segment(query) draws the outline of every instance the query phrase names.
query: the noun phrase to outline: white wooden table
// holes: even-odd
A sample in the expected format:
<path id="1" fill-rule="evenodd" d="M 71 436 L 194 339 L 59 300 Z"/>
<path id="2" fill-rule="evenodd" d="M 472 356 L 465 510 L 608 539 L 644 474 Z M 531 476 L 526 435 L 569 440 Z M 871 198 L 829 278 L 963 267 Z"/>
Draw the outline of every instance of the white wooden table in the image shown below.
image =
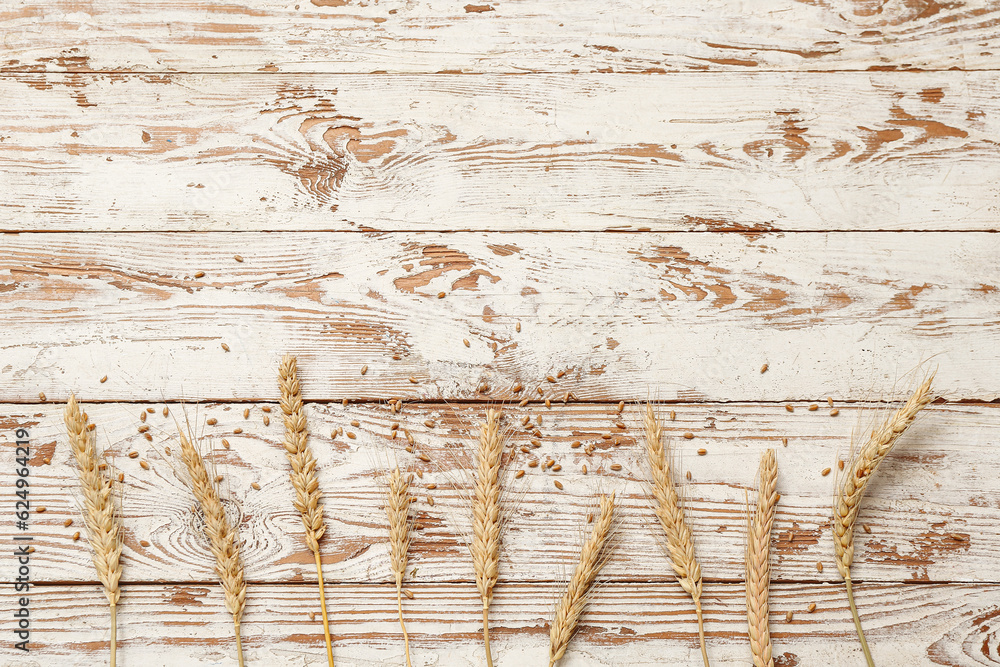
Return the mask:
<path id="1" fill-rule="evenodd" d="M 713 666 L 750 664 L 742 586 L 744 505 L 762 449 L 778 447 L 780 496 L 773 549 L 772 632 L 779 667 L 864 664 L 833 560 L 830 514 L 836 464 L 849 450 L 851 431 L 906 391 L 898 380 L 920 364 L 937 369 L 940 396 L 881 470 L 866 500 L 855 571 L 859 607 L 879 667 L 1000 665 L 1000 154 L 1000 4 L 980 0 L 697 1 L 504 0 L 465 5 L 434 0 L 314 0 L 193 3 L 25 0 L 0 7 L 0 232 L 0 494 L 4 584 L 0 599 L 0 665 L 99 665 L 107 659 L 107 613 L 82 531 L 75 474 L 61 419 L 62 403 L 75 391 L 96 424 L 109 464 L 124 473 L 125 573 L 118 635 L 121 666 L 235 665 L 230 624 L 188 493 L 165 453 L 176 432 L 162 409 L 188 414 L 223 479 L 223 495 L 240 526 L 250 587 L 243 632 L 248 665 L 325 665 L 313 566 L 293 507 L 276 411 L 278 358 L 298 355 L 330 526 L 322 548 L 338 666 L 403 664 L 377 474 L 391 455 L 439 487 L 420 495 L 407 614 L 415 666 L 484 666 L 477 595 L 462 532 L 461 451 L 490 403 L 504 405 L 517 448 L 535 438 L 563 470 L 524 469 L 492 616 L 497 666 L 545 665 L 550 610 L 575 561 L 586 514 L 597 491 L 616 491 L 624 507 L 617 549 L 563 666 L 700 665 L 693 609 L 669 571 L 646 500 L 637 403 L 653 397 L 677 418 L 668 424 L 705 574 L 706 632 Z M 15 651 L 14 525 L 15 431 L 31 435 L 32 515 L 31 652 Z M 390 435 L 394 420 L 410 431 L 429 463 L 406 454 Z M 136 430 L 147 407 L 152 443 Z M 401 416 L 387 409 L 394 396 L 405 402 Z M 570 444 L 595 443 L 591 457 Z M 540 438 L 519 425 L 527 415 Z"/>

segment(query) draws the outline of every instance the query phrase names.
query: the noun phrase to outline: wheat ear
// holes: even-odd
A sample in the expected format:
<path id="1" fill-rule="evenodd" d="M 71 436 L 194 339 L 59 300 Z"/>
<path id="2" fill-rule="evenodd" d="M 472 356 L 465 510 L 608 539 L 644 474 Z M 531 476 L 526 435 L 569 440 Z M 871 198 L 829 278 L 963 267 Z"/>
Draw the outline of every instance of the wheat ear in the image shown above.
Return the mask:
<path id="1" fill-rule="evenodd" d="M 113 500 L 111 478 L 101 470 L 86 416 L 82 413 L 74 395 L 71 396 L 64 410 L 64 419 L 71 447 L 77 463 L 81 488 L 84 498 L 84 517 L 92 552 L 92 559 L 110 607 L 110 665 L 114 667 L 116 663 L 116 607 L 120 597 L 122 537 L 123 531 Z"/>
<path id="2" fill-rule="evenodd" d="M 770 578 L 770 565 L 769 561 L 771 533 L 778 496 L 776 492 L 777 464 L 774 449 L 767 449 L 761 457 L 758 474 L 758 488 L 756 510 L 749 518 L 745 562 L 748 629 L 754 667 L 774 667 L 768 621 L 769 609 L 768 597 Z"/>
<path id="3" fill-rule="evenodd" d="M 891 451 L 901 436 L 914 421 L 918 413 L 932 401 L 931 386 L 934 376 L 930 375 L 909 398 L 906 403 L 875 429 L 871 433 L 864 445 L 854 453 L 846 474 L 835 498 L 833 532 L 837 567 L 845 581 L 849 604 L 859 639 L 869 667 L 874 667 L 872 656 L 863 632 L 854 600 L 850 570 L 854 555 L 854 528 L 868 484 L 879 466 Z"/>
<path id="4" fill-rule="evenodd" d="M 328 663 L 330 667 L 334 664 L 328 614 L 325 599 L 325 586 L 320 555 L 319 542 L 325 532 L 323 507 L 320 503 L 319 483 L 316 472 L 316 460 L 309 448 L 307 422 L 303 406 L 300 384 L 297 375 L 297 359 L 285 354 L 279 367 L 279 382 L 281 395 L 280 406 L 284 415 L 285 437 L 283 445 L 291 467 L 290 478 L 296 493 L 294 507 L 300 512 L 305 531 L 306 544 L 313 553 L 318 576 L 318 583 Z"/>
<path id="5" fill-rule="evenodd" d="M 692 530 L 685 520 L 684 510 L 673 483 L 669 460 L 662 441 L 662 429 L 651 404 L 647 403 L 644 418 L 645 435 L 648 460 L 651 472 L 652 492 L 655 503 L 655 511 L 666 537 L 668 550 L 677 579 L 682 588 L 691 596 L 695 606 L 701 652 L 705 666 L 709 665 L 705 641 L 703 614 L 701 609 L 702 581 L 701 568 L 695 556 Z"/>
<path id="6" fill-rule="evenodd" d="M 565 653 L 589 598 L 589 591 L 599 573 L 607 561 L 605 548 L 612 530 L 615 507 L 615 494 L 601 495 L 599 501 L 599 516 L 595 522 L 590 536 L 585 543 L 581 551 L 580 559 L 575 569 L 566 591 L 557 605 L 550 629 L 549 667 L 554 667 Z"/>
<path id="7" fill-rule="evenodd" d="M 388 481 L 386 510 L 389 526 L 390 548 L 390 565 L 395 578 L 399 619 L 403 635 L 406 661 L 407 667 L 411 667 L 408 637 L 404 621 L 402 607 L 402 586 L 408 561 L 408 552 L 411 538 L 412 522 L 409 511 L 413 498 L 410 492 L 411 477 L 404 477 L 397 466 L 393 469 Z"/>
<path id="8" fill-rule="evenodd" d="M 179 432 L 181 455 L 189 475 L 191 489 L 200 507 L 204 520 L 204 531 L 216 562 L 215 569 L 219 577 L 225 596 L 225 605 L 233 618 L 237 647 L 238 662 L 240 667 L 244 665 L 240 631 L 240 625 L 245 606 L 246 586 L 236 530 L 230 525 L 221 502 L 201 456 L 188 437 Z"/>
<path id="9" fill-rule="evenodd" d="M 501 543 L 501 509 L 500 505 L 501 489 L 500 473 L 503 455 L 503 440 L 500 430 L 500 411 L 489 408 L 486 423 L 482 425 L 476 459 L 474 493 L 472 501 L 472 515 L 473 537 L 471 549 L 476 578 L 477 588 L 481 597 L 483 610 L 483 635 L 486 651 L 487 667 L 493 667 L 489 636 L 488 613 L 498 575 Z"/>

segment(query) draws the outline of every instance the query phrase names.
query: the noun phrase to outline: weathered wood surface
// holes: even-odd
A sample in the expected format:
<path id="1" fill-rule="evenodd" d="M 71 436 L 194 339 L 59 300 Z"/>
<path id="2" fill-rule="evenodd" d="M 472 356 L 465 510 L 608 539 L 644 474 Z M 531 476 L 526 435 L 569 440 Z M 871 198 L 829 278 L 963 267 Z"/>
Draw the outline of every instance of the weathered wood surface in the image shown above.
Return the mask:
<path id="1" fill-rule="evenodd" d="M 872 419 L 873 409 L 844 405 L 836 418 L 798 403 L 790 413 L 781 405 L 675 405 L 676 419 L 665 426 L 675 449 L 679 477 L 690 470 L 692 480 L 681 480 L 707 580 L 742 580 L 745 500 L 762 450 L 777 447 L 781 498 L 774 529 L 773 580 L 838 582 L 829 525 L 838 458 L 847 455 L 852 427 Z M 323 544 L 324 570 L 329 582 L 368 583 L 389 581 L 382 475 L 391 459 L 423 475 L 417 481 L 416 521 L 423 526 L 414 539 L 412 557 L 421 582 L 473 581 L 464 535 L 468 535 L 469 445 L 484 406 L 406 405 L 399 416 L 383 405 L 310 404 L 308 413 L 330 527 Z M 508 471 L 526 470 L 522 480 L 509 480 L 511 520 L 502 575 L 504 582 L 561 581 L 575 564 L 585 520 L 599 491 L 618 493 L 621 500 L 620 554 L 605 571 L 608 580 L 671 582 L 671 576 L 646 496 L 644 451 L 637 406 L 629 405 L 621 418 L 614 404 L 508 407 L 516 456 Z M 860 521 L 871 526 L 870 536 L 859 529 L 854 576 L 868 582 L 995 582 L 1000 553 L 1000 465 L 995 456 L 1000 407 L 944 404 L 931 407 L 881 469 L 867 497 Z M 121 497 L 126 534 L 125 581 L 205 582 L 213 579 L 212 563 L 176 459 L 176 428 L 158 403 L 147 419 L 153 443 L 138 432 L 143 404 L 85 405 L 112 468 L 126 475 Z M 174 416 L 187 415 L 216 468 L 233 517 L 241 522 L 248 579 L 260 583 L 315 580 L 312 558 L 301 539 L 301 520 L 293 508 L 277 408 L 264 414 L 262 404 L 170 405 Z M 76 477 L 58 406 L 2 406 L 4 439 L 16 426 L 29 428 L 33 443 L 32 502 L 46 511 L 33 515 L 35 582 L 86 582 L 95 580 L 86 541 L 70 539 L 82 527 Z M 13 447 L 2 447 L 8 462 L 0 470 L 0 488 L 10 488 L 14 480 Z M 390 438 L 393 420 L 416 441 L 413 455 L 404 452 L 405 434 Z M 562 470 L 528 467 L 528 461 L 552 458 Z M 340 426 L 346 433 L 329 437 Z"/>
<path id="2" fill-rule="evenodd" d="M 560 400 L 571 390 L 581 401 L 658 398 L 662 400 L 866 400 L 891 392 L 893 381 L 925 360 L 940 366 L 937 388 L 949 399 L 991 400 L 1000 396 L 1000 291 L 1000 237 L 994 234 L 488 234 L 40 234 L 3 237 L 0 284 L 8 318 L 0 329 L 0 394 L 8 400 L 37 401 L 38 391 L 64 402 L 72 389 L 88 400 L 276 399 L 275 364 L 285 350 L 301 357 L 310 399 L 520 399 L 511 389 L 518 381 L 531 393 L 540 383 L 547 397 Z"/>
<path id="3" fill-rule="evenodd" d="M 258 1 L 244 5 L 215 0 L 179 4 L 148 0 L 124 4 L 110 0 L 35 0 L 11 4 L 0 16 L 4 50 L 0 71 L 122 71 L 441 72 L 661 72 L 665 70 L 750 70 L 981 69 L 995 69 L 1000 61 L 1000 10 L 990 0 L 940 1 L 829 0 L 758 2 L 719 0 L 654 3 L 641 0 L 609 3 L 589 0 L 448 3 L 437 0 L 360 2 L 346 0 Z"/>
<path id="4" fill-rule="evenodd" d="M 692 73 L 661 76 L 551 75 L 526 76 L 148 75 L 23 74 L 0 77 L 0 230 L 608 230 L 996 230 L 1000 199 L 1000 82 L 993 71 L 924 73 Z"/>
<path id="5" fill-rule="evenodd" d="M 249 665 L 325 665 L 313 566 L 291 503 L 274 371 L 281 352 L 298 354 L 331 527 L 323 547 L 338 667 L 403 664 L 387 564 L 379 473 L 393 457 L 423 475 L 412 558 L 414 599 L 405 601 L 417 667 L 482 665 L 478 604 L 463 539 L 466 442 L 489 402 L 505 404 L 517 447 L 507 556 L 492 614 L 499 667 L 544 663 L 550 609 L 573 564 L 594 493 L 616 490 L 623 505 L 618 550 L 563 667 L 699 664 L 692 605 L 672 578 L 649 511 L 637 406 L 617 415 L 616 402 L 661 398 L 677 418 L 668 424 L 705 574 L 709 652 L 716 667 L 748 664 L 742 580 L 743 508 L 761 450 L 778 447 L 781 498 L 775 528 L 771 621 L 778 667 L 863 664 L 829 542 L 830 507 L 839 458 L 847 454 L 851 430 L 872 420 L 876 400 L 905 393 L 895 380 L 921 364 L 940 368 L 937 385 L 947 401 L 930 407 L 882 469 L 866 498 L 856 560 L 859 605 L 879 667 L 1000 665 L 1000 404 L 1000 296 L 1000 104 L 1000 5 L 990 0 L 811 0 L 596 3 L 592 0 L 444 3 L 434 0 L 323 0 L 190 3 L 29 0 L 0 8 L 0 233 L 0 273 L 0 489 L 11 489 L 14 472 L 13 428 L 28 426 L 32 437 L 33 654 L 0 645 L 2 665 L 103 665 L 107 655 L 106 615 L 82 531 L 77 485 L 59 412 L 71 390 L 85 402 L 112 467 L 124 473 L 125 589 L 119 620 L 120 666 L 234 664 L 231 628 L 180 467 L 166 454 L 175 430 L 161 408 L 189 416 L 223 479 L 222 492 L 245 540 L 250 599 L 244 627 Z M 0 589 L 0 636 L 12 638 L 14 590 Z M 389 434 L 394 421 L 412 434 L 420 461 Z M 139 413 L 149 407 L 151 441 L 138 432 Z M 563 466 L 554 472 L 526 466 L 549 456 Z M 409 401 L 397 416 L 384 403 L 394 395 Z M 15 527 L 0 521 L 0 542 L 10 546 Z"/>
<path id="6" fill-rule="evenodd" d="M 857 587 L 857 601 L 877 665 L 885 667 L 977 667 L 1000 664 L 1000 585 L 941 585 L 862 584 Z M 700 665 L 694 617 L 689 600 L 676 585 L 650 583 L 638 585 L 606 585 L 598 591 L 561 666 L 630 665 Z M 171 667 L 175 665 L 236 664 L 231 624 L 217 585 L 136 585 L 125 588 L 118 614 L 119 665 L 125 666 Z M 864 665 L 841 586 L 812 584 L 772 585 L 772 634 L 778 666 Z M 310 586 L 261 584 L 250 586 L 242 636 L 248 665 L 326 665 L 320 621 L 316 591 Z M 478 622 L 480 606 L 473 584 L 413 585 L 414 599 L 404 601 L 414 666 L 470 667 L 485 664 Z M 20 659 L 18 665 L 50 664 L 91 666 L 107 660 L 107 603 L 97 588 L 49 586 L 34 589 L 34 648 L 40 662 Z M 327 592 L 337 665 L 356 667 L 404 664 L 393 587 L 386 585 L 329 585 Z M 504 585 L 498 588 L 492 609 L 493 643 L 497 666 L 545 665 L 550 612 L 560 589 L 556 583 Z M 741 584 L 715 585 L 704 597 L 709 654 L 713 665 L 749 665 L 744 592 Z M 11 635 L 12 617 L 0 615 L 0 633 Z M 11 593 L 5 586 L 0 602 L 10 609 Z M 817 605 L 813 614 L 805 611 L 810 602 Z M 795 613 L 787 623 L 786 610 Z"/>

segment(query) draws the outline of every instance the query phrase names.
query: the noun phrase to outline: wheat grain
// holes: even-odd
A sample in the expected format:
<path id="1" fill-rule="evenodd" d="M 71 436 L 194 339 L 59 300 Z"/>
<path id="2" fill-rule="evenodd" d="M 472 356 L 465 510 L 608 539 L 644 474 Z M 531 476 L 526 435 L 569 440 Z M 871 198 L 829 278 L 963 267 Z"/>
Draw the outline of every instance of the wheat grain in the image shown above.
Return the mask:
<path id="1" fill-rule="evenodd" d="M 285 436 L 283 444 L 291 469 L 290 478 L 296 494 L 293 507 L 300 513 L 305 530 L 305 542 L 313 554 L 318 576 L 318 583 L 328 664 L 334 665 L 328 615 L 325 600 L 325 585 L 322 572 L 319 542 L 325 532 L 323 506 L 320 502 L 319 482 L 316 472 L 316 460 L 308 445 L 308 428 L 301 395 L 301 388 L 297 375 L 297 359 L 285 354 L 279 367 L 279 381 L 281 396 L 279 405 L 284 416 Z"/>
<path id="2" fill-rule="evenodd" d="M 483 635 L 486 651 L 487 667 L 493 667 L 489 638 L 488 613 L 498 575 L 501 544 L 502 522 L 500 502 L 501 492 L 500 474 L 503 456 L 504 444 L 500 429 L 500 411 L 489 408 L 486 422 L 481 426 L 480 437 L 476 458 L 474 492 L 472 500 L 472 518 L 473 536 L 471 550 L 476 578 L 477 588 L 481 598 L 483 610 Z"/>
<path id="3" fill-rule="evenodd" d="M 75 397 L 72 393 L 64 411 L 64 419 L 70 443 L 78 468 L 81 490 L 84 497 L 84 518 L 92 551 L 92 559 L 109 604 L 110 612 L 110 663 L 112 667 L 116 664 L 116 609 L 120 596 L 122 538 L 123 530 L 112 497 L 112 481 L 99 466 L 96 452 L 87 419 L 80 409 Z"/>
<path id="4" fill-rule="evenodd" d="M 404 477 L 397 466 L 393 470 L 388 481 L 386 509 L 389 527 L 390 547 L 390 565 L 395 578 L 399 620 L 404 640 L 404 645 L 407 667 L 411 667 L 408 637 L 404 621 L 402 609 L 403 582 L 406 570 L 413 521 L 409 511 L 413 498 L 409 491 L 413 476 Z"/>
<path id="5" fill-rule="evenodd" d="M 607 560 L 606 548 L 612 531 L 615 507 L 615 494 L 601 495 L 599 499 L 599 515 L 589 537 L 582 548 L 579 560 L 565 592 L 556 607 L 550 631 L 549 667 L 553 667 L 564 655 L 588 601 L 590 589 Z"/>
<path id="6" fill-rule="evenodd" d="M 655 503 L 655 512 L 666 537 L 667 547 L 677 579 L 682 588 L 691 596 L 694 603 L 698 625 L 700 646 L 705 667 L 709 665 L 705 643 L 703 616 L 701 606 L 702 584 L 701 569 L 695 555 L 692 531 L 686 521 L 682 504 L 674 486 L 670 465 L 662 440 L 662 429 L 651 404 L 647 403 L 644 420 L 647 455 L 651 473 L 652 492 Z"/>
<path id="7" fill-rule="evenodd" d="M 833 532 L 837 567 L 846 584 L 849 603 L 857 632 L 869 667 L 875 666 L 862 629 L 854 601 L 850 570 L 854 556 L 854 529 L 867 487 L 873 475 L 906 430 L 914 421 L 918 413 L 932 401 L 931 385 L 934 378 L 933 373 L 922 382 L 902 407 L 897 410 L 872 431 L 865 444 L 852 453 L 844 478 L 835 498 Z"/>
<path id="8" fill-rule="evenodd" d="M 230 524 L 216 490 L 209 476 L 202 458 L 190 439 L 180 431 L 181 456 L 189 475 L 191 489 L 200 507 L 204 520 L 204 531 L 209 541 L 210 549 L 215 559 L 215 568 L 225 595 L 225 605 L 233 618 L 237 647 L 237 654 L 240 667 L 244 664 L 240 632 L 241 619 L 245 608 L 246 586 L 238 539 L 235 529 Z"/>
<path id="9" fill-rule="evenodd" d="M 768 621 L 769 611 L 768 599 L 770 576 L 770 566 L 769 561 L 771 533 L 778 496 L 776 492 L 777 466 L 774 449 L 767 449 L 761 457 L 758 474 L 758 488 L 756 510 L 749 518 L 745 563 L 748 629 L 754 667 L 774 667 Z"/>

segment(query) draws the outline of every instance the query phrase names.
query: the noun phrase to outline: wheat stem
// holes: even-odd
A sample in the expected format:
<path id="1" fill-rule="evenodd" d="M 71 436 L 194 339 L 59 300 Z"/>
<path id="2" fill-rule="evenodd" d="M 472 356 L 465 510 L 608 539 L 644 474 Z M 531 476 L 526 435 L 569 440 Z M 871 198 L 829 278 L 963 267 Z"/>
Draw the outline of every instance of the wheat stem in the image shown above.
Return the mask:
<path id="1" fill-rule="evenodd" d="M 318 583 L 324 631 L 327 655 L 329 665 L 333 665 L 332 641 L 329 629 L 329 622 L 327 608 L 325 598 L 325 585 L 320 555 L 318 551 L 314 551 L 314 556 L 318 577 Z"/>
<path id="2" fill-rule="evenodd" d="M 397 576 L 396 582 L 397 602 L 399 621 L 404 640 L 404 647 L 406 663 L 407 667 L 412 667 L 410 657 L 408 635 L 404 621 L 402 606 L 402 578 Z"/>
<path id="3" fill-rule="evenodd" d="M 300 382 L 297 376 L 297 361 L 295 357 L 285 354 L 279 367 L 280 406 L 284 415 L 285 437 L 283 444 L 291 469 L 290 478 L 296 494 L 293 505 L 300 513 L 305 530 L 305 538 L 308 548 L 313 552 L 316 564 L 325 642 L 329 667 L 334 665 L 328 614 L 326 606 L 320 554 L 319 541 L 325 533 L 325 525 L 316 468 L 317 462 L 308 444 L 307 422 L 302 399 Z"/>
<path id="4" fill-rule="evenodd" d="M 701 606 L 700 596 L 694 600 L 699 635 L 700 649 L 705 667 L 709 667 L 709 662 L 707 654 L 704 627 L 704 619 Z"/>
<path id="5" fill-rule="evenodd" d="M 875 667 L 873 659 L 861 625 L 861 623 L 854 599 L 852 582 L 849 569 L 849 567 L 845 577 L 848 600 L 850 608 L 855 626 L 868 667 Z"/>
<path id="6" fill-rule="evenodd" d="M 234 629 L 236 640 L 238 663 L 239 667 L 244 667 L 244 657 L 242 647 L 241 638 L 240 621 L 234 618 Z"/>
<path id="7" fill-rule="evenodd" d="M 110 667 L 116 667 L 116 662 L 116 604 L 110 604 L 111 627 L 110 646 Z"/>
<path id="8" fill-rule="evenodd" d="M 493 667 L 493 663 L 490 645 L 488 617 L 488 604 L 484 603 L 483 608 L 483 636 L 486 654 L 487 667 Z"/>
<path id="9" fill-rule="evenodd" d="M 700 565 L 695 556 L 693 534 L 686 520 L 683 506 L 674 486 L 670 464 L 663 442 L 662 429 L 651 404 L 647 402 L 644 419 L 647 456 L 652 479 L 652 493 L 655 503 L 654 510 L 664 532 L 667 542 L 667 548 L 678 583 L 691 597 L 694 603 L 699 630 L 699 642 L 705 666 L 709 665 L 705 641 L 703 612 L 701 606 L 702 578 Z"/>

